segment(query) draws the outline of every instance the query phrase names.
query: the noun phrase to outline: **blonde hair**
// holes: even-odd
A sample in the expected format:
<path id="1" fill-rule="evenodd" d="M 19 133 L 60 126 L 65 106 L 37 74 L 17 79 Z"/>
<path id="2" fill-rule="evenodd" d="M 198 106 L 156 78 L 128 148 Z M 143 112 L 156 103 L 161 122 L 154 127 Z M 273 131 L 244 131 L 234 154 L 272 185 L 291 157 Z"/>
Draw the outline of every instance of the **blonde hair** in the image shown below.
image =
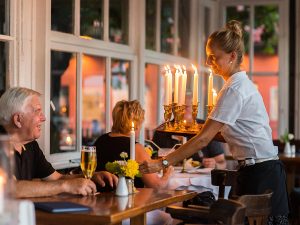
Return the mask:
<path id="1" fill-rule="evenodd" d="M 24 87 L 14 87 L 5 91 L 1 97 L 0 100 L 1 109 L 0 110 L 0 124 L 2 125 L 6 125 L 10 123 L 11 118 L 14 114 L 18 112 L 22 112 L 24 110 L 23 107 L 26 100 L 30 97 L 34 96 L 38 96 L 42 95 L 38 92 Z"/>
<path id="2" fill-rule="evenodd" d="M 221 30 L 216 31 L 209 36 L 210 45 L 216 45 L 220 48 L 225 52 L 230 53 L 235 51 L 237 54 L 237 63 L 239 66 L 242 62 L 244 53 L 244 49 L 243 32 L 240 21 L 232 20 L 226 24 L 225 28 L 219 29 Z"/>
<path id="3" fill-rule="evenodd" d="M 132 122 L 134 122 L 135 129 L 138 129 L 144 120 L 144 116 L 145 112 L 140 103 L 136 100 L 130 101 L 122 100 L 118 102 L 117 102 L 113 110 L 112 115 L 113 121 L 112 132 L 123 133 L 121 134 L 126 134 L 131 130 L 132 126 Z"/>

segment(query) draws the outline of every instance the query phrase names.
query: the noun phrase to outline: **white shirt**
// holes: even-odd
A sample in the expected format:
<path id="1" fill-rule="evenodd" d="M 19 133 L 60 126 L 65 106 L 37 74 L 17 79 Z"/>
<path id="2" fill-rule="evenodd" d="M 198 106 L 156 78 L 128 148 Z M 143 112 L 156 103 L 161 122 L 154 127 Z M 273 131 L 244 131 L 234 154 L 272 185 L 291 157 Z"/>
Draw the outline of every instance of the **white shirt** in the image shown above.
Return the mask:
<path id="1" fill-rule="evenodd" d="M 273 145 L 272 136 L 272 131 L 269 125 L 269 119 L 263 101 L 262 97 L 253 83 L 248 77 L 245 71 L 241 71 L 232 75 L 226 82 L 218 95 L 216 105 L 208 117 L 210 119 L 224 123 L 224 125 L 221 130 L 221 133 L 227 143 L 234 158 L 238 160 L 242 160 L 246 158 L 263 159 L 273 157 L 278 154 L 278 148 Z"/>

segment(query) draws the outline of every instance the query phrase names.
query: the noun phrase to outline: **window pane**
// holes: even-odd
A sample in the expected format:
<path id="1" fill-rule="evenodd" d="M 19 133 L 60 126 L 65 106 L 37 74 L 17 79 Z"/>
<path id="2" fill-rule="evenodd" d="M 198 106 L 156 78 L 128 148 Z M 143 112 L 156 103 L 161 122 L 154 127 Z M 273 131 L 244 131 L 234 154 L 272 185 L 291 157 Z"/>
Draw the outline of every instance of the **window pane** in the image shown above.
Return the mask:
<path id="1" fill-rule="evenodd" d="M 73 33 L 74 19 L 74 0 L 62 0 L 64 1 L 58 0 L 51 0 L 51 29 L 54 31 L 58 31 L 68 33 Z"/>
<path id="2" fill-rule="evenodd" d="M 81 0 L 80 3 L 80 35 L 82 36 L 86 36 L 91 37 L 97 39 L 103 39 L 103 0 Z"/>
<path id="3" fill-rule="evenodd" d="M 161 3 L 161 52 L 172 54 L 173 53 L 174 37 L 174 1 L 172 0 L 162 0 Z"/>
<path id="4" fill-rule="evenodd" d="M 184 57 L 188 58 L 189 56 L 189 42 L 190 32 L 190 0 L 180 0 L 179 3 L 179 9 L 178 32 L 179 39 L 178 42 L 178 55 Z"/>
<path id="5" fill-rule="evenodd" d="M 111 104 L 110 115 L 112 115 L 112 110 L 116 103 L 121 100 L 128 100 L 129 98 L 129 82 L 130 66 L 130 62 L 128 61 L 117 59 L 112 59 L 111 66 L 111 74 L 112 72 L 111 81 Z M 111 124 L 112 126 L 112 121 Z"/>
<path id="6" fill-rule="evenodd" d="M 10 35 L 9 34 L 9 5 L 9 1 L 7 0 L 0 0 L 0 34 Z"/>
<path id="7" fill-rule="evenodd" d="M 278 138 L 278 77 L 279 70 L 278 49 L 278 40 L 280 28 L 278 25 L 279 23 L 279 11 L 277 5 L 267 5 L 263 6 L 255 6 L 255 19 L 254 23 L 255 25 L 253 37 L 254 41 L 254 51 L 253 74 L 253 80 L 262 95 L 270 119 L 270 123 L 273 133 L 273 138 L 276 139 Z"/>
<path id="8" fill-rule="evenodd" d="M 88 55 L 83 55 L 82 76 L 82 144 L 85 145 L 89 144 L 93 144 L 97 137 L 98 137 L 105 132 L 105 89 L 105 58 L 92 56 Z"/>
<path id="9" fill-rule="evenodd" d="M 156 50 L 156 0 L 146 0 L 146 47 L 147 49 Z"/>
<path id="10" fill-rule="evenodd" d="M 50 154 L 76 150 L 76 54 L 71 53 L 52 51 L 51 54 L 51 100 L 54 106 L 51 110 L 50 115 Z"/>
<path id="11" fill-rule="evenodd" d="M 227 12 L 226 10 L 227 16 L 226 20 L 228 21 L 233 20 L 237 20 L 241 22 L 242 22 L 242 26 L 244 31 L 243 34 L 244 34 L 245 54 L 244 59 L 242 64 L 242 68 L 247 71 L 249 71 L 249 44 L 250 24 L 250 8 L 249 6 L 241 5 L 236 5 L 238 6 L 231 7 L 227 7 Z"/>
<path id="12" fill-rule="evenodd" d="M 128 21 L 129 15 L 128 11 L 129 5 L 128 0 L 110 0 L 109 3 L 109 38 L 111 42 L 126 44 L 128 44 Z"/>
<path id="13" fill-rule="evenodd" d="M 6 62 L 8 50 L 8 44 L 4 42 L 0 42 L 0 96 L 5 89 L 6 85 Z"/>
<path id="14" fill-rule="evenodd" d="M 164 89 L 162 88 L 159 87 L 159 79 L 160 71 L 159 72 L 160 67 L 158 65 L 150 64 L 146 64 L 145 71 L 145 120 L 144 124 L 145 128 L 145 139 L 147 139 L 152 140 L 153 132 L 154 129 L 158 126 L 157 122 L 158 118 L 158 109 L 159 105 L 158 102 L 159 98 L 158 93 L 159 95 L 159 88 L 161 89 L 160 90 Z"/>

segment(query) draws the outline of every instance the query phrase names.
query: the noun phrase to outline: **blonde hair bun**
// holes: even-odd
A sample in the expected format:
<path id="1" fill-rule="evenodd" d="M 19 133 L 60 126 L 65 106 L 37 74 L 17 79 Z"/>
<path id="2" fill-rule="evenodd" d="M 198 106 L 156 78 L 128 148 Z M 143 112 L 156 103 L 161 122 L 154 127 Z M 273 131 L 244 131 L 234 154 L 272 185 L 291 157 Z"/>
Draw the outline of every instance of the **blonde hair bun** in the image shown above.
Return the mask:
<path id="1" fill-rule="evenodd" d="M 236 20 L 232 20 L 228 22 L 227 21 L 226 28 L 226 29 L 235 33 L 241 38 L 243 37 L 243 33 L 242 26 L 241 22 L 240 22 Z"/>

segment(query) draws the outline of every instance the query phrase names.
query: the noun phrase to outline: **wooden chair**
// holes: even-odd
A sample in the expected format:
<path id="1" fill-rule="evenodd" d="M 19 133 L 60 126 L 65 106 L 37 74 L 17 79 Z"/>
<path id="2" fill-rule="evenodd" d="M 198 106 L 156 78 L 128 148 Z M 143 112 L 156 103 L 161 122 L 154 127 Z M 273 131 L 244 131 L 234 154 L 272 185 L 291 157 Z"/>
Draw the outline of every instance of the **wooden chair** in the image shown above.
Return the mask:
<path id="1" fill-rule="evenodd" d="M 176 219 L 183 220 L 184 222 L 180 224 L 189 223 L 220 224 L 235 225 L 244 224 L 245 212 L 245 206 L 241 203 L 234 200 L 220 199 L 209 207 L 204 207 L 193 205 L 189 207 L 173 206 L 169 206 L 166 208 L 166 212 L 171 214 L 172 217 Z"/>
<path id="2" fill-rule="evenodd" d="M 224 194 L 225 186 L 231 186 L 232 188 L 230 198 L 242 203 L 246 206 L 246 215 L 248 219 L 250 225 L 262 225 L 267 224 L 267 220 L 271 212 L 271 203 L 272 191 L 268 190 L 263 194 L 252 195 L 248 195 L 236 196 L 235 193 L 236 181 L 237 175 L 237 171 L 229 170 L 212 170 L 211 174 L 212 184 L 218 186 L 219 186 L 219 198 L 224 198 Z"/>
<path id="3" fill-rule="evenodd" d="M 231 186 L 231 194 L 234 194 L 234 192 L 236 184 L 237 172 L 236 170 L 223 170 L 215 169 L 211 171 L 211 184 L 219 187 L 218 198 L 224 198 L 225 188 L 225 186 Z"/>
<path id="4" fill-rule="evenodd" d="M 237 201 L 245 205 L 246 207 L 246 216 L 248 219 L 249 225 L 263 225 L 267 224 L 268 218 L 271 212 L 271 198 L 273 193 L 270 189 L 263 194 L 255 195 L 243 195 L 238 198 Z"/>

